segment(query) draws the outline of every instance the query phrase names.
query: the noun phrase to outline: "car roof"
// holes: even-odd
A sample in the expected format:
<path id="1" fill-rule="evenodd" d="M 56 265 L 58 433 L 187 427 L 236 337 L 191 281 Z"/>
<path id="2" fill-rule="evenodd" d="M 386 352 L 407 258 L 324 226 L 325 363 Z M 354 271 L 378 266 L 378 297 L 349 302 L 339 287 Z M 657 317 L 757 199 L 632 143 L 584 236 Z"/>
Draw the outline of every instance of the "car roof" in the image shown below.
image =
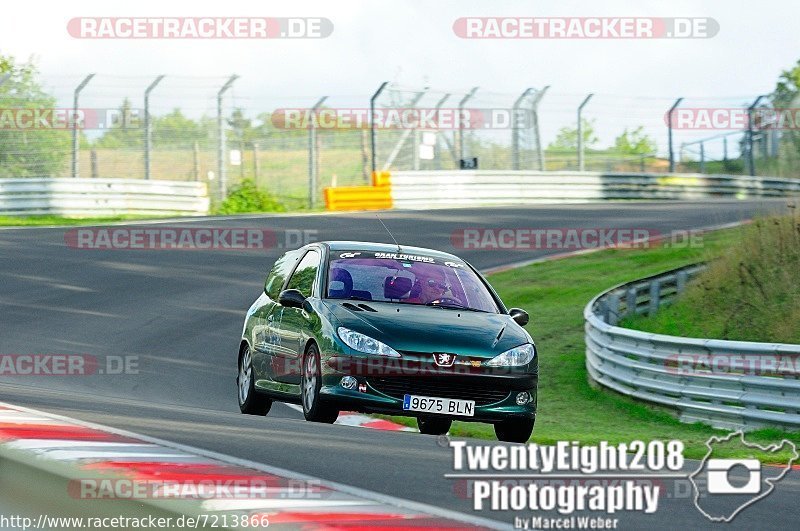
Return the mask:
<path id="1" fill-rule="evenodd" d="M 360 251 L 377 252 L 398 253 L 398 244 L 390 243 L 362 242 L 358 241 L 324 241 L 319 243 L 326 245 L 331 251 Z M 436 258 L 463 260 L 457 256 L 452 254 L 436 250 L 400 244 L 400 249 L 399 253 L 408 254 L 417 254 L 424 255 Z"/>

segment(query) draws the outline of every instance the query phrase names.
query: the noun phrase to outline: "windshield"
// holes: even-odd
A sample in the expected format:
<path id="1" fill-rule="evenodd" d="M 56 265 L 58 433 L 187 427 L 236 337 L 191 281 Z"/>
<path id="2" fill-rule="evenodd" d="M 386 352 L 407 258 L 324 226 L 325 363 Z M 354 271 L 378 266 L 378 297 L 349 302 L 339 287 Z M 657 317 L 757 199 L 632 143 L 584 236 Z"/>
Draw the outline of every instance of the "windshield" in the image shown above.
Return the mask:
<path id="1" fill-rule="evenodd" d="M 329 263 L 327 297 L 334 299 L 348 299 L 432 306 L 497 313 L 498 308 L 491 294 L 481 280 L 465 263 L 458 261 L 447 261 L 436 258 L 414 255 L 394 254 L 384 257 L 376 257 L 389 253 L 361 252 L 335 253 Z"/>

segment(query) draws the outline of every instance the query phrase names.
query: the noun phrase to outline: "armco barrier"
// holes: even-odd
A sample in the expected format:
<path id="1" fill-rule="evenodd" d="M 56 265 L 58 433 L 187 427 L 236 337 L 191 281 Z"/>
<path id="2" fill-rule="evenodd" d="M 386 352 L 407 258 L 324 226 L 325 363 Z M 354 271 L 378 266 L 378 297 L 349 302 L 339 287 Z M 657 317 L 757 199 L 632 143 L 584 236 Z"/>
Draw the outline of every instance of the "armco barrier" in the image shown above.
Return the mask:
<path id="1" fill-rule="evenodd" d="M 775 178 L 725 175 L 578 172 L 564 172 L 455 170 L 451 171 L 412 171 L 380 172 L 373 177 L 373 186 L 325 189 L 328 209 L 389 208 L 425 209 L 434 207 L 552 203 L 575 203 L 630 199 L 665 200 L 701 199 L 715 196 L 734 198 L 800 196 L 800 180 Z M 370 192 L 382 200 L 380 207 L 370 203 Z"/>
<path id="2" fill-rule="evenodd" d="M 324 189 L 324 198 L 327 210 L 368 210 L 391 209 L 393 205 L 391 194 L 391 189 L 387 186 L 355 186 L 351 187 L 346 187 L 328 188 Z"/>
<path id="3" fill-rule="evenodd" d="M 208 213 L 209 205 L 208 191 L 206 183 L 155 180 L 46 178 L 12 179 L 1 178 L 0 183 L 0 215 L 12 216 L 55 215 L 77 217 L 127 215 L 200 215 Z"/>
<path id="4" fill-rule="evenodd" d="M 748 429 L 768 426 L 797 429 L 800 423 L 800 345 L 779 344 L 678 337 L 643 332 L 616 326 L 617 320 L 633 313 L 651 313 L 682 290 L 686 282 L 703 267 L 694 265 L 618 286 L 595 297 L 585 308 L 586 365 L 591 380 L 628 396 L 678 409 L 682 420 L 688 422 L 703 422 L 722 428 Z"/>

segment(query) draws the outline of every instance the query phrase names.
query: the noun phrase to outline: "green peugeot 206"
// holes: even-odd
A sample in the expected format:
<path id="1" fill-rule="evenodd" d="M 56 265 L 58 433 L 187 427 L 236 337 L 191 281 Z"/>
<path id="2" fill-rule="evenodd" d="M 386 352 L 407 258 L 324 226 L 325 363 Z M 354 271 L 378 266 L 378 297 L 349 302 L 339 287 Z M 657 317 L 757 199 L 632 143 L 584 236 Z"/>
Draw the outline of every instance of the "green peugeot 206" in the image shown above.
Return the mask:
<path id="1" fill-rule="evenodd" d="M 529 315 L 521 309 L 507 309 L 487 281 L 468 263 L 452 254 L 410 246 L 357 242 L 317 242 L 283 254 L 272 267 L 262 293 L 247 311 L 238 353 L 238 403 L 243 414 L 266 415 L 274 400 L 300 404 L 307 421 L 333 423 L 341 410 L 416 417 L 421 433 L 440 435 L 447 433 L 453 420 L 493 423 L 498 440 L 513 442 L 527 442 L 533 430 L 537 404 L 538 360 L 535 345 L 524 327 Z"/>

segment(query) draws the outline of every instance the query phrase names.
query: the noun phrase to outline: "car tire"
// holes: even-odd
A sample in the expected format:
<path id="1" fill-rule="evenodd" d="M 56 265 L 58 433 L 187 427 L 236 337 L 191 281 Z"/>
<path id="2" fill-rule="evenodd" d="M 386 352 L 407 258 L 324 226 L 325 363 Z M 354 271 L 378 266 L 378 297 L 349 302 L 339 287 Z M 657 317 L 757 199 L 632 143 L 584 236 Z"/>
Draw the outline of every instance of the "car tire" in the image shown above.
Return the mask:
<path id="1" fill-rule="evenodd" d="M 452 424 L 452 419 L 446 418 L 426 417 L 422 416 L 417 418 L 417 423 L 420 433 L 430 435 L 444 435 L 448 433 Z"/>
<path id="2" fill-rule="evenodd" d="M 535 419 L 515 419 L 513 420 L 498 422 L 494 424 L 495 433 L 499 441 L 507 442 L 522 443 L 527 442 L 530 438 L 534 427 Z"/>
<path id="3" fill-rule="evenodd" d="M 307 421 L 331 424 L 335 422 L 339 414 L 339 410 L 326 404 L 321 400 L 320 391 L 322 385 L 321 376 L 320 356 L 317 346 L 312 343 L 307 349 L 303 358 L 303 367 L 301 375 L 301 399 L 304 417 Z"/>
<path id="4" fill-rule="evenodd" d="M 238 364 L 237 387 L 238 400 L 240 411 L 244 414 L 263 416 L 267 414 L 270 410 L 272 405 L 272 400 L 264 395 L 256 391 L 254 383 L 255 377 L 252 365 L 252 357 L 249 345 L 245 346 L 240 353 Z"/>

